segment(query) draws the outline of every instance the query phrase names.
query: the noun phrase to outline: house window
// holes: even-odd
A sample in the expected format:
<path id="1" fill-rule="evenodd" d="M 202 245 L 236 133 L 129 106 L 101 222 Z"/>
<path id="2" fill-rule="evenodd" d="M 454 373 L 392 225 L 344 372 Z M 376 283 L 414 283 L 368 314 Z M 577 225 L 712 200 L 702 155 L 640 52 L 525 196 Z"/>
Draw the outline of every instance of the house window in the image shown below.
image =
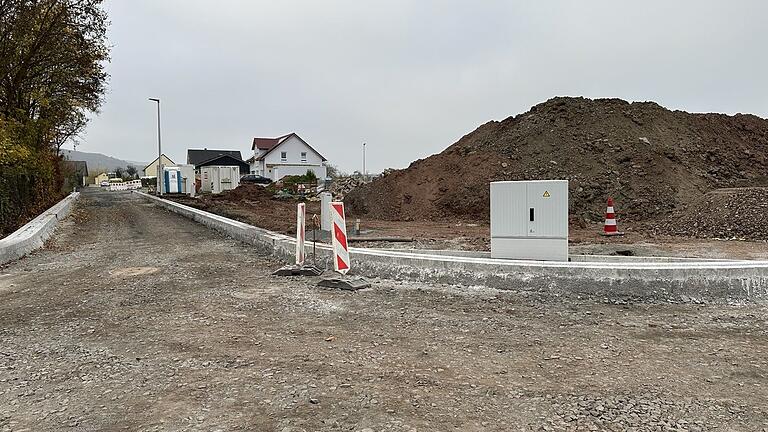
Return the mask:
<path id="1" fill-rule="evenodd" d="M 301 162 L 307 162 L 307 152 L 301 152 Z"/>
<path id="2" fill-rule="evenodd" d="M 287 160 L 287 152 L 281 152 L 281 160 L 282 162 L 286 162 Z"/>

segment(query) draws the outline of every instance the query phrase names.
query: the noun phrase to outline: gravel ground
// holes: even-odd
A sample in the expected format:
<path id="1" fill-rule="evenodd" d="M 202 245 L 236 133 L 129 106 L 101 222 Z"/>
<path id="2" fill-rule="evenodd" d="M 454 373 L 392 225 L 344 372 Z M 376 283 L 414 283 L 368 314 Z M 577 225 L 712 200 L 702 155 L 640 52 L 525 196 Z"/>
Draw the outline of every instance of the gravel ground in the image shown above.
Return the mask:
<path id="1" fill-rule="evenodd" d="M 279 264 L 256 255 L 250 248 L 129 195 L 87 190 L 79 206 L 46 249 L 0 269 L 0 431 L 120 430 L 227 431 L 319 431 L 702 430 L 768 430 L 768 314 L 762 305 L 605 304 L 601 300 L 544 298 L 482 288 L 428 285 L 379 279 L 368 289 L 355 293 L 316 289 L 314 279 L 275 278 L 269 275 Z"/>

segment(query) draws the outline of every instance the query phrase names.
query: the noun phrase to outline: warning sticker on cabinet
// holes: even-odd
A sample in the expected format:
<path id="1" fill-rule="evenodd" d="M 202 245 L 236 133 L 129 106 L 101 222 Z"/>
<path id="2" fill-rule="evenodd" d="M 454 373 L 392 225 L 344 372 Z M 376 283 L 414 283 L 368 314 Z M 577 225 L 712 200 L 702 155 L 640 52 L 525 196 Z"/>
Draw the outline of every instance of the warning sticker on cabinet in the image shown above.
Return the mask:
<path id="1" fill-rule="evenodd" d="M 549 198 L 551 196 L 549 192 L 547 191 L 545 191 L 543 195 L 544 198 Z"/>

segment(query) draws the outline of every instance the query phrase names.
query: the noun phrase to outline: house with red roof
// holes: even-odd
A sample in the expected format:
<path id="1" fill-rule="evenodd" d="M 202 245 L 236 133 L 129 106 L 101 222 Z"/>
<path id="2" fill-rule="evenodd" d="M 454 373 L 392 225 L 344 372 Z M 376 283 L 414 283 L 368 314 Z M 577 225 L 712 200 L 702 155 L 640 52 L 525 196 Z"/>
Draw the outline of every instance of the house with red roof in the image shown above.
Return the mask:
<path id="1" fill-rule="evenodd" d="M 253 156 L 246 161 L 250 166 L 251 174 L 261 175 L 276 181 L 288 175 L 303 175 L 309 170 L 313 171 L 319 179 L 325 179 L 327 175 L 326 158 L 295 133 L 292 133 L 274 138 L 254 138 L 252 144 Z"/>

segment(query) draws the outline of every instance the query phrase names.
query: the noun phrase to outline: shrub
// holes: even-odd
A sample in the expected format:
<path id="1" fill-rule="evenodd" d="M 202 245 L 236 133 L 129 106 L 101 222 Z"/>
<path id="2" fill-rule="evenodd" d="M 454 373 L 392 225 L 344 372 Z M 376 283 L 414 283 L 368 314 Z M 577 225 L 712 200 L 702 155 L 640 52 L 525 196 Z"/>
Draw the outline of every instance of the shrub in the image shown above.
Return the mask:
<path id="1" fill-rule="evenodd" d="M 59 166 L 60 159 L 47 149 L 39 150 L 31 146 L 22 145 L 23 136 L 17 133 L 18 129 L 7 122 L 0 121 L 0 237 L 7 235 L 58 201 L 62 196 L 62 181 Z"/>

